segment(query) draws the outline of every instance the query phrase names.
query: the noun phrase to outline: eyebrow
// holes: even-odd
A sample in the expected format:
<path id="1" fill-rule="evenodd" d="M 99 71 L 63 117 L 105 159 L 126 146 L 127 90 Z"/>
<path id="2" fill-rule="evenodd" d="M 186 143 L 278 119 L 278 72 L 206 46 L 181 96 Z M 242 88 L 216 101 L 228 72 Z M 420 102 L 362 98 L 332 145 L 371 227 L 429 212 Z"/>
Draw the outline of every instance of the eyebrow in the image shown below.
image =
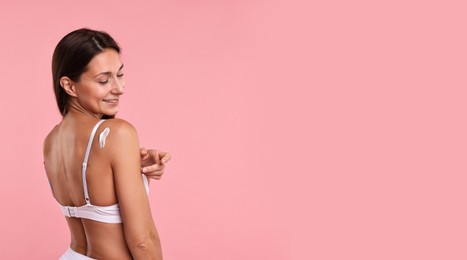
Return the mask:
<path id="1" fill-rule="evenodd" d="M 98 73 L 98 74 L 94 76 L 94 78 L 99 76 L 102 75 L 110 75 L 113 73 L 109 71 L 105 72 Z M 122 64 L 119 69 L 118 71 L 121 71 L 123 69 L 124 65 L 125 64 Z"/>

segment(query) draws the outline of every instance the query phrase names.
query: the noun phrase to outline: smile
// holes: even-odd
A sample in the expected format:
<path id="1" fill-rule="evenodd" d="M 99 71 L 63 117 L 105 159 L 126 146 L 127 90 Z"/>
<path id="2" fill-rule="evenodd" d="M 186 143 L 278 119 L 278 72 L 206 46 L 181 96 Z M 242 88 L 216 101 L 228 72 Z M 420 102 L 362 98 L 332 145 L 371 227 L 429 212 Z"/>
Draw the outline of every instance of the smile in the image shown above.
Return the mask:
<path id="1" fill-rule="evenodd" d="M 102 100 L 105 102 L 111 104 L 117 104 L 118 103 L 118 99 L 108 99 L 106 100 Z"/>

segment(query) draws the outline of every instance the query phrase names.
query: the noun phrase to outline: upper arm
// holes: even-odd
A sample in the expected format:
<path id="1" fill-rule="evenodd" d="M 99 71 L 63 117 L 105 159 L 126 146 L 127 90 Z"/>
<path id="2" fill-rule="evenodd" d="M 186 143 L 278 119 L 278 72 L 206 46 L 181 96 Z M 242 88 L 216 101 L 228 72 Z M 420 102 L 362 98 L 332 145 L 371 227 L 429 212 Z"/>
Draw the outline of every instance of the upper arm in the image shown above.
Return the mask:
<path id="1" fill-rule="evenodd" d="M 128 243 L 138 243 L 143 239 L 152 234 L 155 229 L 151 213 L 148 198 L 144 186 L 140 170 L 140 157 L 138 140 L 135 128 L 127 122 L 119 119 L 112 119 L 109 125 L 110 133 L 107 139 L 106 149 L 108 149 L 111 165 L 113 171 L 116 191 L 121 213 L 125 235 Z"/>

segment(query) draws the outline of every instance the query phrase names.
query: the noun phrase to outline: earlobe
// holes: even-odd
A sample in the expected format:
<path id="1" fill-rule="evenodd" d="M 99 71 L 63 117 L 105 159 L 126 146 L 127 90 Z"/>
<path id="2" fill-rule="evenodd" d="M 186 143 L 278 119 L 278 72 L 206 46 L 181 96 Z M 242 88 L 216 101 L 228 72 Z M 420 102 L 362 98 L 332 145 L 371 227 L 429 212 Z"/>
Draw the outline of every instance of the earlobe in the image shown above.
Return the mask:
<path id="1" fill-rule="evenodd" d="M 60 78 L 60 84 L 61 86 L 65 91 L 68 95 L 75 97 L 77 96 L 76 94 L 75 87 L 72 80 L 69 78 L 65 76 Z"/>

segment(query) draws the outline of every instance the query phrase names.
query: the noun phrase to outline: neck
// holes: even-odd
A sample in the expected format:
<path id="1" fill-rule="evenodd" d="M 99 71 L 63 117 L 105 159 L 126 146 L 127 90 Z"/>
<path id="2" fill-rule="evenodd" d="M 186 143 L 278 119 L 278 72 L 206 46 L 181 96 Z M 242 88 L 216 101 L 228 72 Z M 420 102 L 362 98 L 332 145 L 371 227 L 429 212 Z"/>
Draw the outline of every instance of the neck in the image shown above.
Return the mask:
<path id="1" fill-rule="evenodd" d="M 101 119 L 103 116 L 103 114 L 97 114 L 85 109 L 79 104 L 78 104 L 72 100 L 70 102 L 68 111 L 66 115 L 65 116 L 70 115 L 68 116 L 77 117 L 89 117 L 97 119 Z"/>

